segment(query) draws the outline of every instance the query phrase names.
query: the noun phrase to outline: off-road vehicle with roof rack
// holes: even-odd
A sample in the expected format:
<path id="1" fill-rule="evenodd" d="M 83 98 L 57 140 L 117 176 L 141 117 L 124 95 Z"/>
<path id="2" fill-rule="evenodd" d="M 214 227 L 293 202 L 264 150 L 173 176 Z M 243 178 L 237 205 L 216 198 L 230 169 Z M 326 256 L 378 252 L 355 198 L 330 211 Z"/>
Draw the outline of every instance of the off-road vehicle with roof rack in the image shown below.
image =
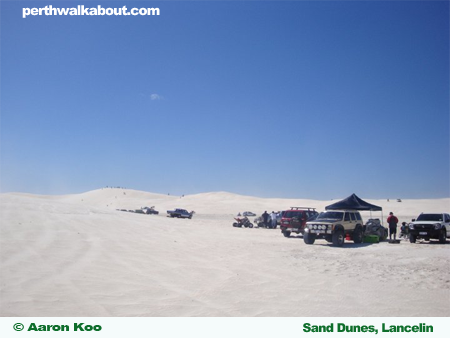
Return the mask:
<path id="1" fill-rule="evenodd" d="M 282 234 L 286 237 L 290 237 L 292 232 L 299 234 L 303 234 L 307 221 L 311 220 L 317 217 L 318 213 L 315 208 L 307 207 L 291 207 L 291 209 L 282 212 L 282 217 L 280 222 L 280 226 Z"/>
<path id="2" fill-rule="evenodd" d="M 307 221 L 303 238 L 306 244 L 314 244 L 316 239 L 324 239 L 336 246 L 342 246 L 346 238 L 353 240 L 353 242 L 358 244 L 363 242 L 363 222 L 360 213 L 354 210 L 331 210 L 320 213 L 314 221 Z"/>
<path id="3" fill-rule="evenodd" d="M 445 244 L 448 236 L 450 236 L 450 215 L 446 213 L 421 213 L 417 219 L 413 219 L 409 226 L 409 238 L 411 243 L 415 243 L 417 239 L 421 238 L 428 241 L 431 239 L 438 239 L 441 244 Z"/>

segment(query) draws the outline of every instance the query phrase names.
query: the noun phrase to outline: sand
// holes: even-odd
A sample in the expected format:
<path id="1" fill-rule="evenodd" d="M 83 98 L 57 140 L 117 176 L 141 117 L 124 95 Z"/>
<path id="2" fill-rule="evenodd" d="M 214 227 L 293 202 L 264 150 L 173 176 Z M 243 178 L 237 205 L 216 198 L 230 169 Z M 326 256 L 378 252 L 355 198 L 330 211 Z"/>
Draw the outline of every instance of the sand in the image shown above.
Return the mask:
<path id="1" fill-rule="evenodd" d="M 262 211 L 282 210 L 294 206 L 312 206 L 321 210 L 332 201 L 265 199 L 220 192 L 185 196 L 170 196 L 131 190 L 105 188 L 81 194 L 60 196 L 46 196 L 12 193 L 0 194 L 1 219 L 0 248 L 0 316 L 394 316 L 450 316 L 450 240 L 445 244 L 422 242 L 414 244 L 404 241 L 398 246 L 386 243 L 354 245 L 351 241 L 337 249 L 321 239 L 311 246 L 305 245 L 301 237 L 284 238 L 279 230 L 232 228 L 233 214 L 249 210 L 261 215 Z M 391 210 L 403 221 L 408 221 L 422 212 L 449 212 L 450 198 L 429 200 L 366 200 L 384 208 L 384 219 Z M 177 207 L 197 211 L 192 220 L 166 218 L 166 210 Z M 115 208 L 136 209 L 145 206 L 155 206 L 161 215 L 143 215 L 119 211 Z M 362 213 L 367 220 L 370 213 Z"/>

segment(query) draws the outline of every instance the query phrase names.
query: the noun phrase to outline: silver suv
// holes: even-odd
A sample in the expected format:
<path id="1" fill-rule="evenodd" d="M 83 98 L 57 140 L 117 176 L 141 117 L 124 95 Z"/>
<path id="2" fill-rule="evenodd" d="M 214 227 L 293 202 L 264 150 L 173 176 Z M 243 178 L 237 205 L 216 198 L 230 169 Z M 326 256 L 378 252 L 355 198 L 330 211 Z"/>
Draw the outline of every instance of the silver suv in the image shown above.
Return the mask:
<path id="1" fill-rule="evenodd" d="M 315 220 L 306 222 L 305 232 L 303 237 L 306 244 L 313 244 L 316 239 L 324 239 L 336 246 L 342 246 L 346 238 L 350 238 L 356 244 L 362 243 L 363 239 L 363 222 L 360 213 L 354 210 L 333 210 L 322 212 Z"/>

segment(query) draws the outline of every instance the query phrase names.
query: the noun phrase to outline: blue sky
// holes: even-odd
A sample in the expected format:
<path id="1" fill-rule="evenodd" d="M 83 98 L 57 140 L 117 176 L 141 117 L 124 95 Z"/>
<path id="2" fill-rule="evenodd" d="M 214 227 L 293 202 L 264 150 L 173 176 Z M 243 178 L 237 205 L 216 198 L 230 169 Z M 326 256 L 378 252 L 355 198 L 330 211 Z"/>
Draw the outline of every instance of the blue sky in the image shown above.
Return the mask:
<path id="1" fill-rule="evenodd" d="M 1 127 L 0 170 L 2 192 L 18 191 L 45 194 L 76 193 L 107 186 L 118 186 L 161 193 L 188 194 L 211 191 L 227 191 L 258 196 L 325 199 L 345 197 L 354 192 L 364 198 L 433 198 L 450 196 L 449 133 L 449 2 L 298 1 L 278 2 L 237 1 L 229 2 L 132 2 L 128 1 L 46 2 L 1 2 Z M 22 16 L 22 7 L 43 7 L 50 4 L 56 7 L 70 7 L 78 5 L 112 7 L 160 7 L 161 16 L 140 17 Z"/>

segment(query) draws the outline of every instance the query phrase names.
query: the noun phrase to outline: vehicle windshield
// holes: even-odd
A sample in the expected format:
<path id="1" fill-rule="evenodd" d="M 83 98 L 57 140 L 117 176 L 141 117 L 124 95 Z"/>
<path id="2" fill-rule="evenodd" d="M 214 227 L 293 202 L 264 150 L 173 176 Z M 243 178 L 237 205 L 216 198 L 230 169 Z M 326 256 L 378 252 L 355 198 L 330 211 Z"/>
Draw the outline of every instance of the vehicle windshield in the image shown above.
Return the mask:
<path id="1" fill-rule="evenodd" d="M 315 220 L 318 216 L 320 214 L 317 213 L 315 213 L 311 215 L 310 216 L 307 220 L 310 221 Z"/>
<path id="2" fill-rule="evenodd" d="M 285 218 L 291 218 L 295 217 L 300 218 L 302 217 L 302 212 L 294 211 L 285 211 L 282 217 Z"/>
<path id="3" fill-rule="evenodd" d="M 327 212 L 321 212 L 317 218 L 317 220 L 342 220 L 344 215 L 344 213 L 342 212 L 335 212 L 329 211 Z"/>
<path id="4" fill-rule="evenodd" d="M 418 216 L 417 221 L 439 221 L 439 222 L 443 220 L 443 215 L 441 214 L 422 214 Z"/>

